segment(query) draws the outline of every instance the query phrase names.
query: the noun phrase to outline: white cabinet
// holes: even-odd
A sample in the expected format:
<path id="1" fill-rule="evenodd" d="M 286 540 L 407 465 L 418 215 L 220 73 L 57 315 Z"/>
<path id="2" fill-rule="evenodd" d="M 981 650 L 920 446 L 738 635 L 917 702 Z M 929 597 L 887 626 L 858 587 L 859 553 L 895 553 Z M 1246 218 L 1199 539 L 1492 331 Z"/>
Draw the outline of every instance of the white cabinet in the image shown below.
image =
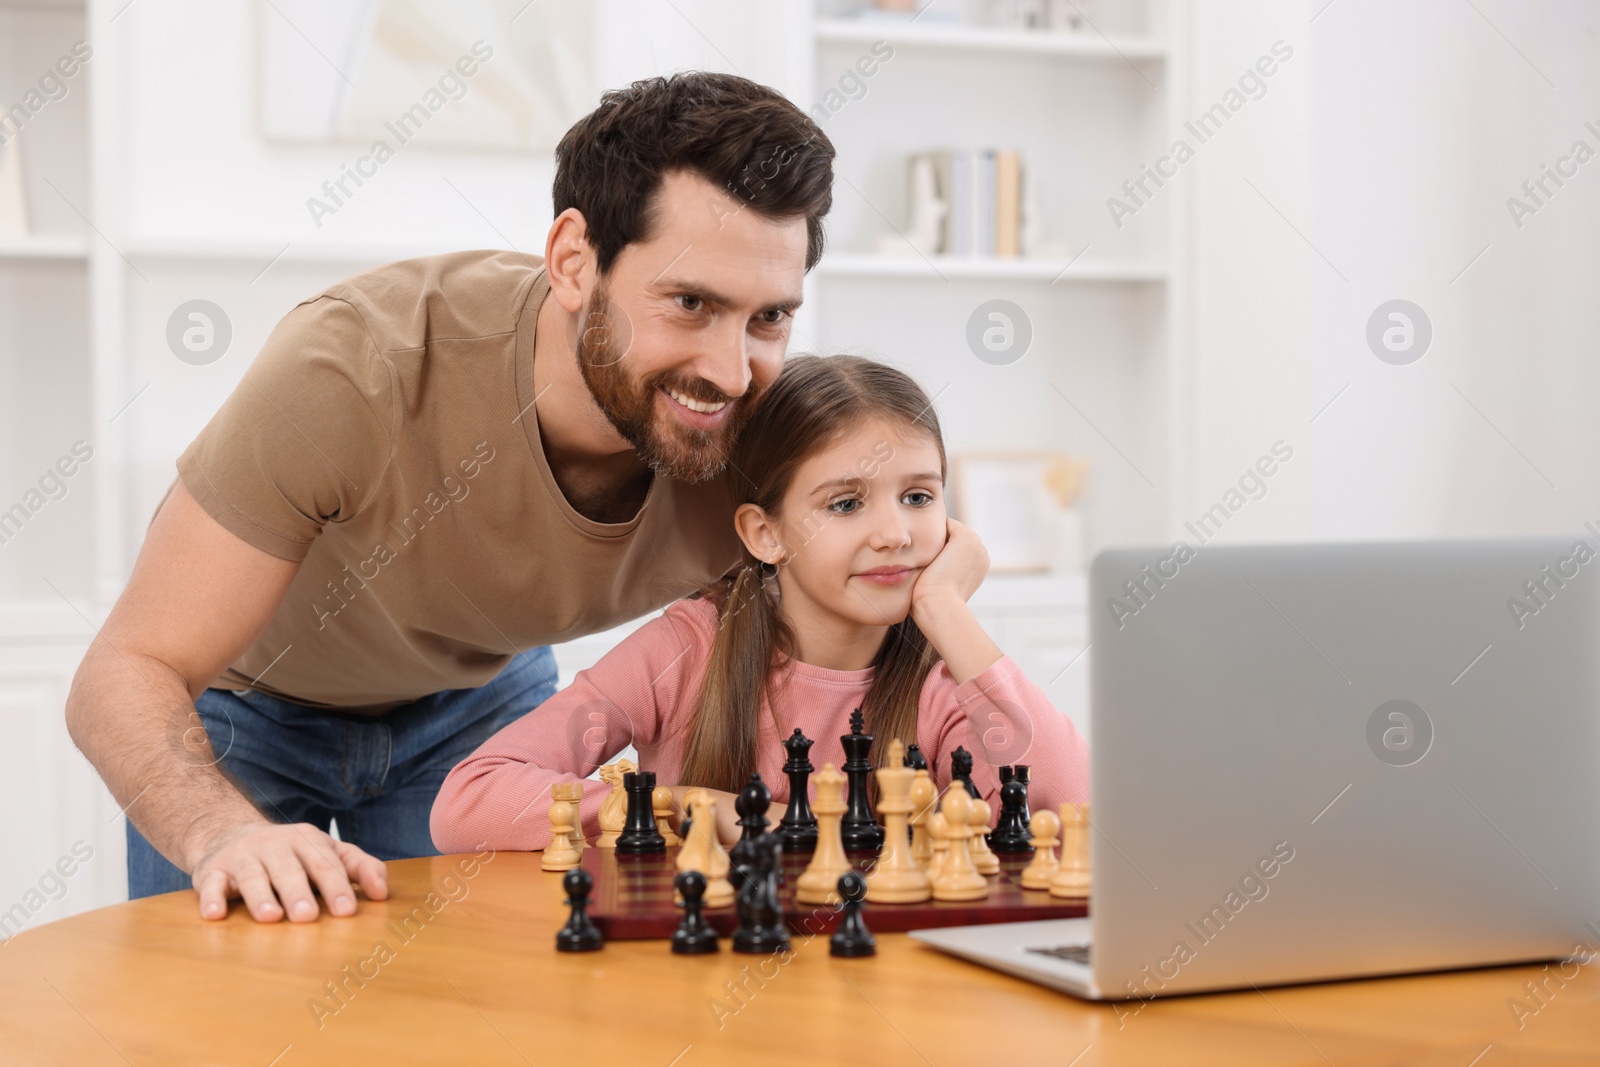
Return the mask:
<path id="1" fill-rule="evenodd" d="M 3 939 L 45 922 L 126 899 L 124 830 L 120 810 L 87 760 L 72 746 L 62 713 L 73 674 L 93 635 L 89 624 L 64 605 L 40 604 L 7 608 L 0 618 L 0 761 L 0 931 Z"/>

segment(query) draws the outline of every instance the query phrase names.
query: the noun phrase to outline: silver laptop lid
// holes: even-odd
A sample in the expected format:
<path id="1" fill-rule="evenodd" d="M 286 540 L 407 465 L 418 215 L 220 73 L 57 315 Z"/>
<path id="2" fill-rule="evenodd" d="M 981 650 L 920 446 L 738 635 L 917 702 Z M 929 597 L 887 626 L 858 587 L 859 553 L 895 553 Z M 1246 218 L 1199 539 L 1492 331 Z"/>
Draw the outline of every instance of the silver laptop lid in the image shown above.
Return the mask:
<path id="1" fill-rule="evenodd" d="M 1103 996 L 1139 996 L 1566 956 L 1581 942 L 1600 946 L 1600 537 L 1490 541 L 1121 549 L 1100 553 L 1090 573 L 1095 983 Z"/>

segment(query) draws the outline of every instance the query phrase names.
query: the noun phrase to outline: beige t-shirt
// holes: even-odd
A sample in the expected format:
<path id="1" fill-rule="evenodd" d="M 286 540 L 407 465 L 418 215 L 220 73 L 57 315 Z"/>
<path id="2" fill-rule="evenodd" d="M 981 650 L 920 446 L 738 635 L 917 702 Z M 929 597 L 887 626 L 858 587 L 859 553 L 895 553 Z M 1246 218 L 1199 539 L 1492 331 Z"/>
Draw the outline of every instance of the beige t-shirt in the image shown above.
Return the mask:
<path id="1" fill-rule="evenodd" d="M 179 478 L 194 497 L 223 527 L 266 553 L 303 563 L 278 610 L 258 640 L 215 683 L 218 688 L 258 690 L 304 703 L 375 712 L 440 691 L 480 686 L 494 677 L 516 652 L 601 631 L 665 605 L 729 571 L 739 559 L 726 480 L 691 485 L 656 475 L 640 513 L 626 523 L 594 523 L 571 508 L 555 481 L 542 447 L 532 386 L 535 329 L 548 284 L 540 258 L 506 251 L 468 251 L 391 263 L 352 277 L 297 306 L 279 323 L 229 399 L 177 461 Z"/>

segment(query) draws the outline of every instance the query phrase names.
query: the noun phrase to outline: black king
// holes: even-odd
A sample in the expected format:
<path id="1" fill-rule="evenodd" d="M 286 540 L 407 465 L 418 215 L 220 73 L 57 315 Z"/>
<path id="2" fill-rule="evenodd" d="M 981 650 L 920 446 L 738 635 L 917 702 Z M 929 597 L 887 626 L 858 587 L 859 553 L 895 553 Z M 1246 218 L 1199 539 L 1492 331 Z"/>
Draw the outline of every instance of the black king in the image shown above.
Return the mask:
<path id="1" fill-rule="evenodd" d="M 874 736 L 864 732 L 864 716 L 859 706 L 850 715 L 851 732 L 840 739 L 846 758 L 842 768 L 847 778 L 847 806 L 841 821 L 841 841 L 846 852 L 878 851 L 884 843 L 885 833 L 872 812 L 868 795 L 868 780 L 872 770 L 870 756 Z"/>

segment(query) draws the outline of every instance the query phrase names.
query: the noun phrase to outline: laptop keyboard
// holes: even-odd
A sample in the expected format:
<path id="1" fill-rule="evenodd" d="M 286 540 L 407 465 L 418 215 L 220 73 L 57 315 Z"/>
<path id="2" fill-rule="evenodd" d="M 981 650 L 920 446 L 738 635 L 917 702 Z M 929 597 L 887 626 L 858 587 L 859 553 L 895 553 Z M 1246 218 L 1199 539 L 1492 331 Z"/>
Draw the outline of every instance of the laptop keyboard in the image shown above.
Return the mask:
<path id="1" fill-rule="evenodd" d="M 1029 947 L 1025 951 L 1085 965 L 1090 963 L 1091 945 L 1064 945 L 1051 947 Z"/>

